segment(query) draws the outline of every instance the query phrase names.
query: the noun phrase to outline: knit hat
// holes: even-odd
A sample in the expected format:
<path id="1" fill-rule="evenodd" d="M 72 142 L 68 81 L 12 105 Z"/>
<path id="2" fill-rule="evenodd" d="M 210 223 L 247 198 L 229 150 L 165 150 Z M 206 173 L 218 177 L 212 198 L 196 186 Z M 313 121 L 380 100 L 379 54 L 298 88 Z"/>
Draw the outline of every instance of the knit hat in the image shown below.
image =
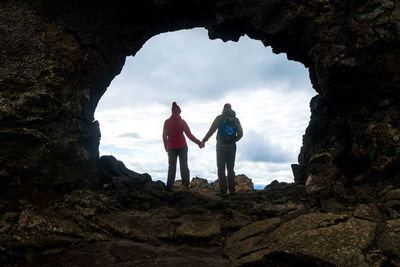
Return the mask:
<path id="1" fill-rule="evenodd" d="M 172 106 L 172 113 L 180 114 L 181 113 L 181 109 L 180 108 L 175 101 L 174 103 L 173 101 Z"/>
<path id="2" fill-rule="evenodd" d="M 231 109 L 231 104 L 227 103 L 224 105 L 223 111 L 231 110 L 232 108 Z"/>

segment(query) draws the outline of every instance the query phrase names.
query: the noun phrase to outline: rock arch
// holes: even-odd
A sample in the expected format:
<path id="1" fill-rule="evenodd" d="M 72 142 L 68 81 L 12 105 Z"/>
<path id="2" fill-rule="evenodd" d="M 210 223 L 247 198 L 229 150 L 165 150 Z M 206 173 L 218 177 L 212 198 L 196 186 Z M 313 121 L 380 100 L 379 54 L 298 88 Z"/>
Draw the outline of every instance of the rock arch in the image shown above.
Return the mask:
<path id="1" fill-rule="evenodd" d="M 272 47 L 275 53 L 285 52 L 289 59 L 299 61 L 309 68 L 311 82 L 319 95 L 311 101 L 312 117 L 304 137 L 298 165 L 293 166 L 296 181 L 303 183 L 307 180 L 317 185 L 326 185 L 336 181 L 344 184 L 365 183 L 372 179 L 398 183 L 400 144 L 399 89 L 400 85 L 399 62 L 400 3 L 393 1 L 370 1 L 361 3 L 357 1 L 299 0 L 255 1 L 211 0 L 69 1 L 54 0 L 30 1 L 5 0 L 0 2 L 0 50 L 2 63 L 0 67 L 0 166 L 1 189 L 6 192 L 9 188 L 67 190 L 83 186 L 96 187 L 99 136 L 99 127 L 93 116 L 98 101 L 112 80 L 122 69 L 126 56 L 135 54 L 150 37 L 163 32 L 201 26 L 208 29 L 210 38 L 236 41 L 244 33 Z"/>

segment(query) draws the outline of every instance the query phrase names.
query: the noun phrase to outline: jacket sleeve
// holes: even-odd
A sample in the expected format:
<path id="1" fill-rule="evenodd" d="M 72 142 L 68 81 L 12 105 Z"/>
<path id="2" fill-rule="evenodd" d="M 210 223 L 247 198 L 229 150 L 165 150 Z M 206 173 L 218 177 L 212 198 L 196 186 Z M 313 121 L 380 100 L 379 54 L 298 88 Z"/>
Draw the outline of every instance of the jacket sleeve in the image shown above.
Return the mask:
<path id="1" fill-rule="evenodd" d="M 183 130 L 186 135 L 190 140 L 198 145 L 200 145 L 201 142 L 192 134 L 189 127 L 185 121 L 183 119 Z"/>
<path id="2" fill-rule="evenodd" d="M 243 130 L 240 122 L 238 118 L 237 121 L 237 136 L 236 141 L 238 141 L 242 138 L 243 134 Z"/>
<path id="3" fill-rule="evenodd" d="M 217 116 L 210 127 L 209 131 L 207 133 L 203 139 L 202 142 L 204 143 L 208 141 L 208 140 L 214 133 L 218 128 L 219 126 L 220 116 Z"/>
<path id="4" fill-rule="evenodd" d="M 167 121 L 165 121 L 163 129 L 163 133 L 162 136 L 165 149 L 167 152 L 168 146 L 167 130 Z"/>

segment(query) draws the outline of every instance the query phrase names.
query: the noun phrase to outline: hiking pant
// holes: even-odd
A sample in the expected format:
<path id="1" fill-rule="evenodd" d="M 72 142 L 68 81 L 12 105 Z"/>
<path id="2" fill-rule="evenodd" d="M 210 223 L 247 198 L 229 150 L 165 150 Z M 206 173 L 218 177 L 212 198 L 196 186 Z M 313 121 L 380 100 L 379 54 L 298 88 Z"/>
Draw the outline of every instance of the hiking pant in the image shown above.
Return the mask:
<path id="1" fill-rule="evenodd" d="M 188 151 L 188 147 L 183 147 L 185 148 L 173 149 L 168 149 L 168 156 L 169 162 L 168 171 L 167 186 L 167 190 L 172 190 L 175 180 L 176 173 L 177 157 L 179 157 L 180 171 L 183 185 L 188 186 L 189 186 L 189 179 L 190 173 L 188 167 L 187 157 Z"/>
<path id="2" fill-rule="evenodd" d="M 227 186 L 228 184 L 230 194 L 235 192 L 235 185 L 234 180 L 235 174 L 234 169 L 236 149 L 236 144 L 226 146 L 217 146 L 217 164 L 220 192 L 222 194 L 227 194 Z M 228 175 L 228 182 L 226 178 L 225 169 L 227 169 Z"/>

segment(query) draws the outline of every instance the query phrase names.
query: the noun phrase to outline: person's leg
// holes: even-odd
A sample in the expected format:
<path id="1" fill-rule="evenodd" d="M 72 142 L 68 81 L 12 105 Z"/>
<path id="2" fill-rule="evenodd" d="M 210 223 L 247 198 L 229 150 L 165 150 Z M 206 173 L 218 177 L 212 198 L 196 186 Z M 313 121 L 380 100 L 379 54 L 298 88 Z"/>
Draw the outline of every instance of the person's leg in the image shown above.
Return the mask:
<path id="1" fill-rule="evenodd" d="M 178 150 L 178 153 L 180 165 L 180 170 L 182 181 L 183 186 L 185 187 L 189 187 L 190 181 L 190 172 L 188 166 L 188 147 L 186 147 Z"/>
<path id="2" fill-rule="evenodd" d="M 167 188 L 168 191 L 170 191 L 174 188 L 173 187 L 175 180 L 176 172 L 177 154 L 177 150 L 175 149 L 169 149 L 168 152 L 168 163 L 169 161 L 168 169 Z"/>
<path id="3" fill-rule="evenodd" d="M 227 148 L 227 155 L 226 153 L 227 159 L 226 158 L 227 163 L 228 181 L 228 185 L 230 193 L 233 194 L 235 191 L 235 180 L 234 182 L 235 174 L 234 170 L 235 160 L 236 148 L 236 144 L 233 145 Z"/>
<path id="4" fill-rule="evenodd" d="M 220 192 L 222 194 L 226 194 L 227 190 L 227 184 L 225 172 L 226 160 L 226 155 L 225 151 L 223 147 L 217 147 L 217 166 L 219 182 Z"/>

